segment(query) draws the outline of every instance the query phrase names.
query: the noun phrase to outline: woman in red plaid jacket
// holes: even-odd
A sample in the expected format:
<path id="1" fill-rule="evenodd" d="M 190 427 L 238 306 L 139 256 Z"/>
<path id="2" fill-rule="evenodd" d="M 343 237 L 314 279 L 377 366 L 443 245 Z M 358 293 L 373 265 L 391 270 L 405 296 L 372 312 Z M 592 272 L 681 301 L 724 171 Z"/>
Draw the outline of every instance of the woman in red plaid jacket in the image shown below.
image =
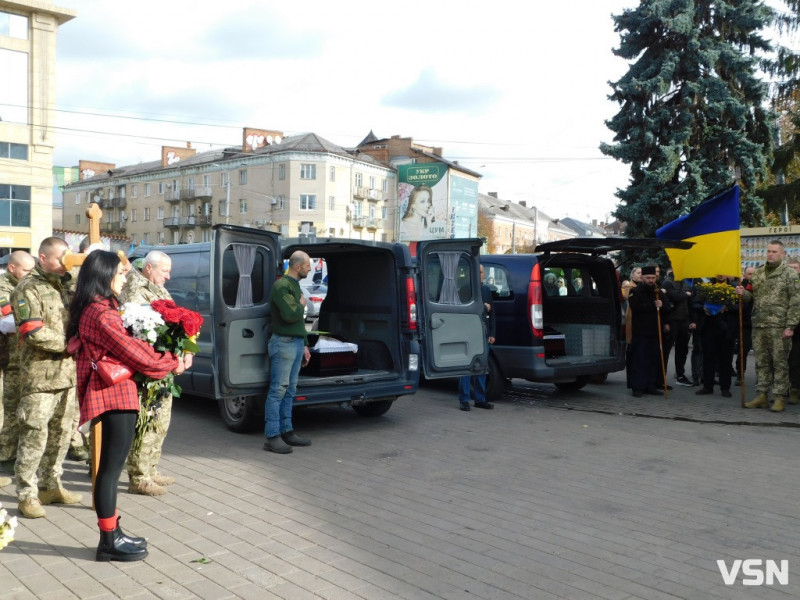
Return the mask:
<path id="1" fill-rule="evenodd" d="M 136 383 L 130 378 L 109 386 L 104 383 L 91 364 L 109 355 L 134 371 L 156 379 L 162 378 L 171 371 L 179 375 L 183 370 L 182 360 L 169 353 L 157 353 L 147 342 L 132 337 L 123 324 L 118 311 L 119 305 L 117 298 L 125 282 L 124 268 L 119 255 L 98 250 L 88 256 L 80 269 L 75 295 L 71 303 L 67 339 L 77 336 L 81 345 L 76 357 L 77 371 L 77 392 L 80 409 L 80 424 L 100 421 L 102 428 L 100 456 L 93 493 L 93 498 L 101 535 L 96 557 L 98 561 L 132 561 L 144 559 L 148 555 L 146 539 L 127 535 L 119 528 L 116 504 L 118 480 L 132 444 L 139 408 L 139 401 Z"/>

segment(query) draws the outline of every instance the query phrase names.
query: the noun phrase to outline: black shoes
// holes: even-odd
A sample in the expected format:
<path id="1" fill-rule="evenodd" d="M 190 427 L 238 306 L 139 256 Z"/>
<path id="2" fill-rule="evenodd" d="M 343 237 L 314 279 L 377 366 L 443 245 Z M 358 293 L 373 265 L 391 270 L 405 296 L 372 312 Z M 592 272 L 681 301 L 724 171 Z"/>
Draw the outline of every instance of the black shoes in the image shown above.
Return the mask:
<path id="1" fill-rule="evenodd" d="M 487 402 L 475 402 L 474 405 L 476 408 L 487 409 L 493 409 L 494 407 L 495 406 L 491 403 Z"/>
<path id="2" fill-rule="evenodd" d="M 632 396 L 636 398 L 641 398 L 643 397 L 643 393 L 642 390 L 634 389 L 632 392 Z"/>
<path id="3" fill-rule="evenodd" d="M 264 450 L 280 454 L 287 454 L 293 451 L 291 446 L 287 445 L 281 437 L 282 436 L 274 436 L 267 439 L 263 447 Z"/>
<path id="4" fill-rule="evenodd" d="M 721 395 L 726 398 L 728 398 L 732 397 L 732 394 L 729 389 L 725 389 L 721 390 Z"/>
<path id="5" fill-rule="evenodd" d="M 460 410 L 465 411 L 470 411 L 470 406 L 468 402 L 460 402 Z"/>
<path id="6" fill-rule="evenodd" d="M 696 393 L 696 395 L 708 395 L 713 394 L 713 390 L 712 388 L 708 388 L 704 386 L 699 390 Z"/>
<path id="7" fill-rule="evenodd" d="M 283 441 L 290 446 L 306 447 L 311 445 L 311 440 L 299 437 L 292 429 L 280 435 Z"/>
<path id="8" fill-rule="evenodd" d="M 97 549 L 96 560 L 101 562 L 114 561 L 128 562 L 142 560 L 149 555 L 145 545 L 137 545 L 128 540 L 141 539 L 143 538 L 130 538 L 124 535 L 119 528 L 112 531 L 101 531 L 100 542 Z"/>
<path id="9" fill-rule="evenodd" d="M 677 377 L 675 381 L 678 385 L 689 387 L 693 385 L 691 381 L 684 375 L 680 375 L 682 376 Z"/>
<path id="10" fill-rule="evenodd" d="M 653 395 L 663 395 L 663 390 L 661 390 L 654 388 L 646 388 L 643 392 L 644 394 Z"/>

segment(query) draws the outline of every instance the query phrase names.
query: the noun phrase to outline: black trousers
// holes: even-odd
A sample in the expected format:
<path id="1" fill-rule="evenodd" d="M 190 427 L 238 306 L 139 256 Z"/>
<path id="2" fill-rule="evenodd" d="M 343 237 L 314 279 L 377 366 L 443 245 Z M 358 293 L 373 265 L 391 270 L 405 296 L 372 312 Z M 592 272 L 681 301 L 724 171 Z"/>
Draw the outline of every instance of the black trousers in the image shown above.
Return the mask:
<path id="1" fill-rule="evenodd" d="M 93 498 L 96 512 L 99 519 L 113 517 L 116 513 L 118 481 L 131 449 L 134 436 L 138 412 L 134 411 L 108 411 L 97 418 L 102 424 L 102 433 L 100 457 L 96 478 Z"/>
<path id="2" fill-rule="evenodd" d="M 702 381 L 703 387 L 710 389 L 714 388 L 715 373 L 719 372 L 719 380 L 720 390 L 730 390 L 733 370 L 732 365 L 734 339 L 729 328 L 723 324 L 723 316 L 706 316 L 701 334 L 701 339 L 703 355 L 703 374 Z"/>

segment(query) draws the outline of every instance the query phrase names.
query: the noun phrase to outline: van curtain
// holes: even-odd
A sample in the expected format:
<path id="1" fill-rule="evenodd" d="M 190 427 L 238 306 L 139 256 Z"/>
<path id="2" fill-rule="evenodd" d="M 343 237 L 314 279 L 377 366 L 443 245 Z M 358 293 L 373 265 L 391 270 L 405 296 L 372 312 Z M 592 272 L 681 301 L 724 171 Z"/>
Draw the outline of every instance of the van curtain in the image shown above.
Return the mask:
<path id="1" fill-rule="evenodd" d="M 460 252 L 439 252 L 438 255 L 442 268 L 443 282 L 438 302 L 441 304 L 458 305 L 462 304 L 458 291 L 455 279 L 457 268 L 461 254 Z"/>
<path id="2" fill-rule="evenodd" d="M 239 273 L 239 277 L 236 297 L 235 308 L 253 307 L 253 294 L 252 279 L 251 275 L 255 261 L 256 247 L 252 245 L 242 244 L 232 244 L 235 259 Z"/>

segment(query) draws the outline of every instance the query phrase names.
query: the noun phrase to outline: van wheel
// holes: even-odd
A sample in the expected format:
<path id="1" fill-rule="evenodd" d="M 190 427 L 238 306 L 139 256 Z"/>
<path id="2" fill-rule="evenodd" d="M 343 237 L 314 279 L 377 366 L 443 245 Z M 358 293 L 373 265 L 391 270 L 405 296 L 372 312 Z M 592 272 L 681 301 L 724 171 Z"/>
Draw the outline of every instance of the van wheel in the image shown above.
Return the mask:
<path id="1" fill-rule="evenodd" d="M 560 391 L 577 391 L 581 389 L 589 383 L 591 376 L 579 376 L 575 381 L 569 382 L 556 382 L 555 385 Z"/>
<path id="2" fill-rule="evenodd" d="M 590 382 L 594 384 L 601 384 L 605 383 L 607 379 L 609 374 L 607 373 L 603 373 L 594 375 L 590 378 Z"/>
<path id="3" fill-rule="evenodd" d="M 229 398 L 221 398 L 218 402 L 221 415 L 223 420 L 228 428 L 232 431 L 239 433 L 243 433 L 254 431 L 259 424 L 263 423 L 263 402 L 254 396 L 237 396 Z"/>
<path id="4" fill-rule="evenodd" d="M 352 406 L 353 410 L 360 416 L 367 417 L 379 417 L 386 413 L 391 407 L 395 398 L 388 398 Z"/>
<path id="5" fill-rule="evenodd" d="M 493 357 L 490 357 L 489 364 L 489 372 L 486 381 L 486 394 L 487 400 L 493 402 L 499 400 L 503 394 L 508 381 L 503 375 L 496 361 Z"/>

